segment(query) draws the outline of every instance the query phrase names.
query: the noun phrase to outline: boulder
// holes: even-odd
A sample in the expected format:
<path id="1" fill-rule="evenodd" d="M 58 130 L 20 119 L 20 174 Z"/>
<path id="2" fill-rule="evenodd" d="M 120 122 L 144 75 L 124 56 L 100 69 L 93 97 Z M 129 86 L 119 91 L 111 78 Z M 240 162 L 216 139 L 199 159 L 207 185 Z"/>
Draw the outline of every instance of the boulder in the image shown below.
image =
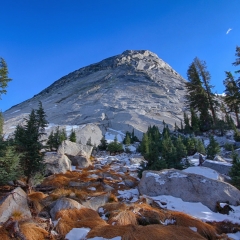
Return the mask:
<path id="1" fill-rule="evenodd" d="M 228 175 L 230 170 L 232 166 L 232 164 L 231 163 L 223 162 L 209 160 L 205 160 L 203 164 L 202 165 L 202 166 L 207 167 L 213 169 L 222 174 Z"/>
<path id="2" fill-rule="evenodd" d="M 193 202 L 200 202 L 205 205 L 213 211 L 216 211 L 216 207 L 217 201 L 222 202 L 229 202 L 230 205 L 237 205 L 240 201 L 240 191 L 236 188 L 229 184 L 221 181 L 211 179 L 200 175 L 189 173 L 184 172 L 179 170 L 171 169 L 166 169 L 161 171 L 144 171 L 138 187 L 140 193 L 150 196 L 169 195 L 175 197 L 180 198 L 184 201 Z"/>
<path id="3" fill-rule="evenodd" d="M 94 210 L 96 210 L 100 207 L 104 205 L 108 202 L 109 202 L 110 193 L 105 193 L 107 194 L 98 195 L 100 196 L 93 197 L 89 200 L 85 202 L 82 202 L 82 205 L 88 208 L 90 208 Z"/>
<path id="4" fill-rule="evenodd" d="M 45 173 L 47 176 L 50 175 L 60 173 L 66 173 L 66 171 L 70 170 L 71 172 L 71 162 L 67 156 L 65 155 L 54 152 L 47 152 L 49 153 L 45 153 L 44 160 L 44 161 L 46 164 L 46 168 Z"/>
<path id="5" fill-rule="evenodd" d="M 87 124 L 83 126 L 83 127 L 75 129 L 76 132 L 77 142 L 81 142 L 81 144 L 86 145 L 90 138 L 91 141 L 91 144 L 97 146 L 100 144 L 100 141 L 102 138 L 103 137 L 101 129 L 96 125 L 94 124 Z"/>
<path id="6" fill-rule="evenodd" d="M 84 168 L 90 166 L 88 165 L 92 165 L 92 163 L 87 157 L 79 155 L 78 155 L 74 157 L 70 157 L 71 161 L 73 166 L 78 166 L 80 168 Z"/>
<path id="7" fill-rule="evenodd" d="M 0 200 L 0 223 L 6 222 L 12 215 L 15 211 L 20 212 L 22 213 L 22 217 L 24 217 L 31 218 L 31 214 L 30 210 L 28 206 L 27 199 L 27 194 L 19 187 L 12 191 L 6 196 Z"/>
<path id="8" fill-rule="evenodd" d="M 62 142 L 62 143 L 59 147 L 57 152 L 60 154 L 64 154 L 68 156 L 74 156 L 72 157 L 78 156 L 78 155 L 87 157 L 88 159 L 90 158 L 93 147 L 92 146 L 75 143 L 67 140 L 66 140 Z"/>
<path id="9" fill-rule="evenodd" d="M 145 160 L 143 156 L 137 156 L 139 155 L 135 156 L 134 155 L 131 159 L 130 157 L 130 163 L 133 164 L 140 164 L 144 162 Z"/>
<path id="10" fill-rule="evenodd" d="M 78 209 L 83 208 L 83 205 L 82 205 L 76 201 L 72 199 L 63 197 L 63 198 L 58 199 L 55 203 L 53 208 L 50 210 L 50 214 L 53 220 L 55 220 L 55 216 L 58 211 L 65 209 Z"/>
<path id="11" fill-rule="evenodd" d="M 213 160 L 213 161 L 222 162 L 227 162 L 224 158 L 218 155 L 216 155 Z"/>

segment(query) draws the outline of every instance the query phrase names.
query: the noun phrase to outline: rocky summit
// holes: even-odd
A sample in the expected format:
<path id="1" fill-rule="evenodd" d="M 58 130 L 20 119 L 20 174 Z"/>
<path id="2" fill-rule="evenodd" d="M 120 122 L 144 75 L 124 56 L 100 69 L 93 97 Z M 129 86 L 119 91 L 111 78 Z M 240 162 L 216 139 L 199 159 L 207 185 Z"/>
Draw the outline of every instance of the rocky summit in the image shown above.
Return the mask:
<path id="1" fill-rule="evenodd" d="M 56 125 L 82 125 L 88 123 L 96 123 L 101 129 L 112 128 L 125 131 L 134 128 L 140 132 L 146 132 L 148 125 L 156 125 L 162 128 L 162 120 L 168 123 L 170 128 L 174 127 L 175 122 L 179 125 L 183 115 L 185 88 L 185 80 L 174 70 L 166 63 L 155 54 L 147 50 L 140 50 L 138 51 L 128 50 L 119 55 L 105 59 L 98 63 L 81 68 L 61 78 L 32 98 L 12 107 L 8 110 L 4 112 L 5 126 L 4 132 L 7 134 L 14 130 L 14 126 L 21 122 L 30 113 L 31 109 L 38 109 L 38 102 L 41 101 L 46 112 L 48 121 Z"/>

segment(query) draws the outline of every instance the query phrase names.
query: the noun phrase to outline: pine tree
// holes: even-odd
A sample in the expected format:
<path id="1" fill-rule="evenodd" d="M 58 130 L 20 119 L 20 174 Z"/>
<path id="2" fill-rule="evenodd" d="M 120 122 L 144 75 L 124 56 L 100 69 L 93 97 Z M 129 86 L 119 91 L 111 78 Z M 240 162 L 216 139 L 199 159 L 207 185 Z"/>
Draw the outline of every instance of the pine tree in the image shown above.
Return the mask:
<path id="1" fill-rule="evenodd" d="M 69 140 L 72 142 L 76 142 L 77 138 L 76 140 L 76 133 L 73 128 L 72 128 L 71 132 L 69 136 Z"/>
<path id="2" fill-rule="evenodd" d="M 131 144 L 131 137 L 132 139 L 131 133 L 127 131 L 123 141 L 124 144 L 129 145 Z"/>
<path id="3" fill-rule="evenodd" d="M 218 143 L 217 142 L 214 138 L 213 136 L 210 136 L 209 142 L 210 140 L 209 144 L 206 149 L 207 157 L 209 159 L 213 160 L 216 154 L 218 154 L 220 152 L 220 148 Z"/>
<path id="4" fill-rule="evenodd" d="M 193 108 L 190 109 L 191 115 L 191 126 L 192 130 L 195 134 L 199 134 L 200 130 L 199 123 L 199 119 L 196 113 L 193 109 Z"/>
<path id="5" fill-rule="evenodd" d="M 231 169 L 229 173 L 230 178 L 231 176 L 231 181 L 232 185 L 233 185 L 239 189 L 240 189 L 240 160 L 237 153 L 233 152 L 232 154 L 233 164 Z"/>
<path id="6" fill-rule="evenodd" d="M 38 124 L 39 131 L 41 131 L 43 133 L 48 124 L 48 120 L 47 122 L 46 117 L 47 117 L 42 105 L 42 103 L 43 102 L 39 101 L 39 105 L 37 110 L 36 111 L 36 116 Z"/>
<path id="7" fill-rule="evenodd" d="M 149 140 L 148 135 L 149 134 L 145 133 L 143 135 L 142 141 L 140 145 L 140 150 L 143 155 L 143 156 L 147 156 L 149 153 Z"/>
<path id="8" fill-rule="evenodd" d="M 190 124 L 188 116 L 185 111 L 184 114 L 184 125 L 185 123 L 184 132 L 186 134 L 190 134 L 191 132 Z"/>
<path id="9" fill-rule="evenodd" d="M 196 67 L 196 68 L 201 79 L 201 81 L 206 92 L 210 109 L 210 110 L 212 114 L 213 121 L 215 124 L 216 118 L 216 116 L 215 109 L 217 105 L 217 101 L 215 99 L 215 95 L 213 94 L 211 89 L 214 87 L 210 85 L 210 74 L 207 70 L 206 63 L 205 61 L 202 61 L 197 58 L 194 59 L 194 63 Z"/>
<path id="10" fill-rule="evenodd" d="M 98 147 L 99 149 L 103 151 L 106 150 L 108 145 L 106 140 L 104 136 L 103 136 L 101 140 L 99 141 L 101 142 L 99 146 Z"/>
<path id="11" fill-rule="evenodd" d="M 197 139 L 196 146 L 196 150 L 197 152 L 202 154 L 205 155 L 206 153 L 206 152 L 203 142 L 199 139 Z"/>
<path id="12" fill-rule="evenodd" d="M 236 50 L 235 56 L 237 57 L 235 61 L 234 63 L 233 61 L 233 65 L 236 66 L 240 65 L 240 47 L 238 46 L 237 45 Z M 234 72 L 239 73 L 240 73 L 240 70 L 238 70 Z M 239 78 L 238 82 L 240 80 Z"/>
<path id="13" fill-rule="evenodd" d="M 239 114 L 240 96 L 240 89 L 232 74 L 231 73 L 226 71 L 225 74 L 226 74 L 226 78 L 223 83 L 224 83 L 225 87 L 225 91 L 224 91 L 226 95 L 224 98 L 224 100 L 230 111 L 230 112 L 234 112 L 236 117 L 237 123 L 237 127 L 240 128 Z"/>
<path id="14" fill-rule="evenodd" d="M 38 114 L 38 111 L 32 110 L 30 114 L 28 119 L 25 119 L 27 123 L 23 126 L 18 125 L 15 131 L 14 136 L 16 147 L 22 153 L 21 160 L 21 165 L 23 168 L 24 174 L 27 178 L 27 183 L 29 184 L 32 177 L 37 173 L 42 173 L 44 170 L 43 154 L 41 151 L 43 147 L 41 140 L 40 140 L 43 134 L 43 130 L 39 121 L 40 117 Z"/>
<path id="15" fill-rule="evenodd" d="M 63 141 L 67 140 L 67 136 L 66 129 L 64 128 L 62 128 L 59 135 L 59 144 L 60 142 L 59 146 Z"/>
<path id="16" fill-rule="evenodd" d="M 210 78 L 210 73 L 206 70 L 206 66 L 205 62 L 201 61 L 196 57 L 191 65 L 190 65 L 187 73 L 188 77 L 188 81 L 186 84 L 187 93 L 186 96 L 186 105 L 190 111 L 191 108 L 200 113 L 200 130 L 205 131 L 209 130 L 212 126 L 212 122 L 215 122 L 216 117 L 215 110 L 217 104 L 214 98 L 214 94 L 211 91 L 212 86 L 209 84 Z M 212 113 L 212 117 L 208 114 L 209 109 Z"/>
<path id="17" fill-rule="evenodd" d="M 54 134 L 52 130 L 49 136 L 47 142 L 47 144 L 52 152 L 53 149 L 54 147 Z"/>
<path id="18" fill-rule="evenodd" d="M 11 80 L 8 76 L 8 70 L 7 65 L 4 59 L 2 58 L 0 58 L 0 100 L 2 94 L 6 94 L 7 90 L 6 92 L 7 85 L 8 87 L 8 81 L 9 83 L 12 79 Z"/>
<path id="19" fill-rule="evenodd" d="M 0 112 L 0 139 L 3 135 L 3 130 L 4 120 L 1 110 Z"/>
<path id="20" fill-rule="evenodd" d="M 15 150 L 13 146 L 7 146 L 7 143 L 5 143 L 6 146 L 2 147 L 1 146 L 0 154 L 0 185 L 3 185 L 11 181 L 17 180 L 21 175 L 22 177 L 22 172 L 20 162 L 20 156 Z"/>

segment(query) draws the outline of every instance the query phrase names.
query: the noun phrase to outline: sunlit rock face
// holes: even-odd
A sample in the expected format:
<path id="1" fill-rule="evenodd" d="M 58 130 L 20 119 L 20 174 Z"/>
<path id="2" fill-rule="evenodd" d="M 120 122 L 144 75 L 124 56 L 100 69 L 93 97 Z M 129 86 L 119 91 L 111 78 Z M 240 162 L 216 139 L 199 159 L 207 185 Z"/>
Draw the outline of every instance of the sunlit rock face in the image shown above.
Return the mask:
<path id="1" fill-rule="evenodd" d="M 168 124 L 170 128 L 174 126 L 175 122 L 179 125 L 183 115 L 185 88 L 185 80 L 166 63 L 155 54 L 147 50 L 142 50 L 138 51 L 126 50 L 122 54 L 108 58 L 98 63 L 90 65 L 75 71 L 61 78 L 32 98 L 25 101 L 11 108 L 4 113 L 6 134 L 13 131 L 15 126 L 20 122 L 29 114 L 32 108 L 37 108 L 40 100 L 46 112 L 48 121 L 57 125 L 80 125 L 88 123 L 95 123 L 102 129 L 109 127 L 121 130 L 131 130 L 135 128 L 137 132 L 146 132 L 148 125 L 158 125 L 161 129 L 163 120 Z"/>

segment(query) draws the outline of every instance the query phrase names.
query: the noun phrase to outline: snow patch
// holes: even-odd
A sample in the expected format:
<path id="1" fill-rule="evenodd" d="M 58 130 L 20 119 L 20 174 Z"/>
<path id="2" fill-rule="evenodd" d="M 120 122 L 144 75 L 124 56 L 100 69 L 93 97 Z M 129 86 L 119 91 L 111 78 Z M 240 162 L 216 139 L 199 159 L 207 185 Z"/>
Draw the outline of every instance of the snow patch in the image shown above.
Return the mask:
<path id="1" fill-rule="evenodd" d="M 218 180 L 219 176 L 219 173 L 212 169 L 205 167 L 196 166 L 194 167 L 190 167 L 188 168 L 183 170 L 183 172 L 197 174 L 211 179 Z"/>
<path id="2" fill-rule="evenodd" d="M 88 233 L 91 229 L 89 228 L 73 228 L 65 237 L 66 240 L 76 240 L 85 239 Z"/>

